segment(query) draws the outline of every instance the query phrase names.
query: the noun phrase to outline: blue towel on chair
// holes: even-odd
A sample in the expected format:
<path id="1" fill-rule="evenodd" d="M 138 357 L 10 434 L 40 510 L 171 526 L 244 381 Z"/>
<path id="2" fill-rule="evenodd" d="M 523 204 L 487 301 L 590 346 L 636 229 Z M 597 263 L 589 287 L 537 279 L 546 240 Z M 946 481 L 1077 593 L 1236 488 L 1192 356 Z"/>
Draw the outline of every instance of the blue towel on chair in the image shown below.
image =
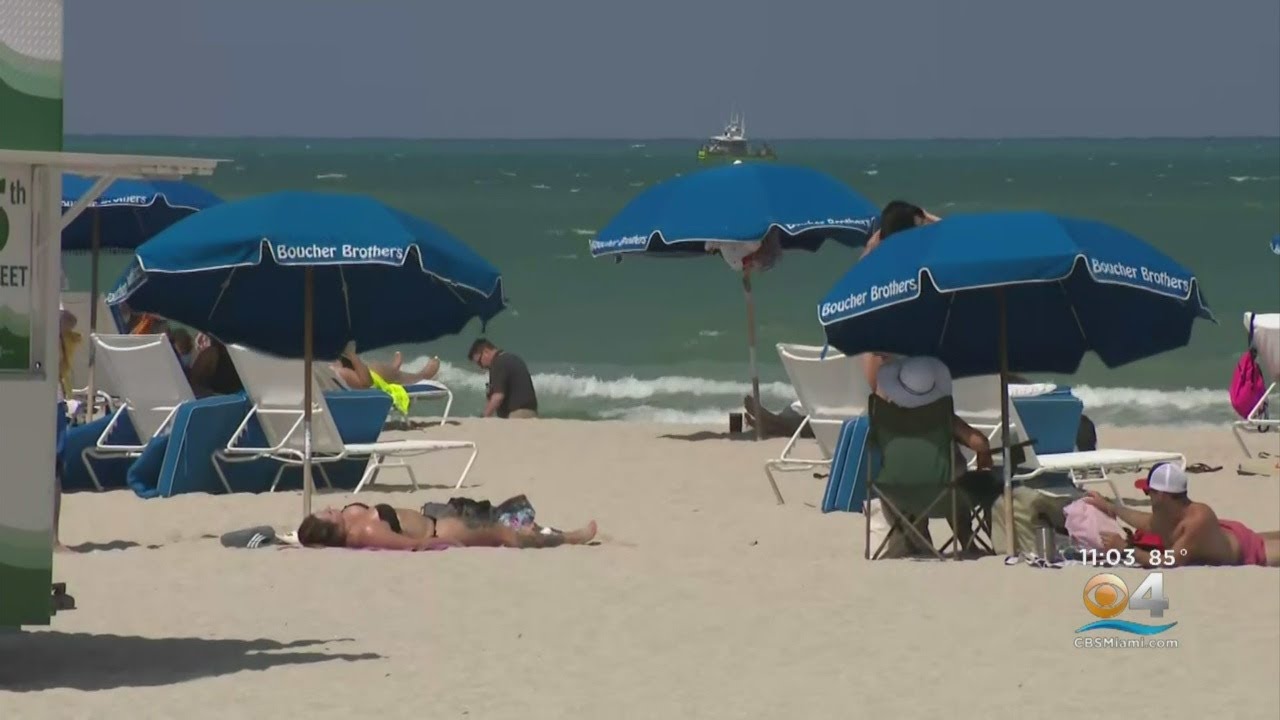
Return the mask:
<path id="1" fill-rule="evenodd" d="M 864 415 L 844 421 L 842 425 L 832 461 L 831 471 L 821 509 L 824 513 L 836 511 L 851 512 L 861 512 L 866 498 L 866 480 L 869 466 L 874 471 L 878 471 L 880 463 L 879 453 L 868 446 L 869 421 Z"/>

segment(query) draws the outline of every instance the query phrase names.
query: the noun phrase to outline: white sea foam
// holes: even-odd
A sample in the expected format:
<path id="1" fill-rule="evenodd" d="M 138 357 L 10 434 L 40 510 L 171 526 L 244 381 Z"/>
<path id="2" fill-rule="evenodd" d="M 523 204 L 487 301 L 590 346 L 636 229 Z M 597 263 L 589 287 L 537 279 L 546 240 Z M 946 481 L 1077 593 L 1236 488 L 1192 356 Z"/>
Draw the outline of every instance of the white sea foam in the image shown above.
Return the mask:
<path id="1" fill-rule="evenodd" d="M 1280 176 L 1274 175 L 1270 176 L 1229 176 L 1229 180 L 1237 183 L 1252 182 L 1265 182 L 1280 179 Z"/>
<path id="2" fill-rule="evenodd" d="M 723 425 L 727 423 L 727 417 L 730 412 L 741 412 L 742 408 L 705 408 L 690 410 L 684 410 L 646 405 L 606 409 L 595 415 L 601 419 L 635 422 L 669 424 L 708 425 Z"/>
<path id="3" fill-rule="evenodd" d="M 700 330 L 698 334 L 701 337 L 716 337 L 721 335 L 723 331 L 715 330 Z"/>
<path id="4" fill-rule="evenodd" d="M 347 175 L 342 173 L 325 173 L 316 175 L 314 179 L 321 180 L 342 180 L 347 178 Z"/>
<path id="5" fill-rule="evenodd" d="M 565 415 L 658 422 L 717 423 L 751 391 L 749 382 L 721 380 L 681 375 L 609 378 L 565 373 L 535 373 L 533 378 L 547 416 Z M 1181 390 L 1075 385 L 1070 389 L 1084 403 L 1084 412 L 1099 425 L 1153 425 L 1224 424 L 1235 418 L 1225 390 L 1189 387 Z M 479 398 L 487 382 L 485 374 L 466 367 L 443 362 L 438 378 L 462 397 Z M 760 391 L 765 405 L 779 411 L 797 396 L 788 382 L 763 382 Z M 405 363 L 405 370 L 415 371 L 425 365 L 426 356 Z M 700 330 L 700 337 L 714 337 L 719 331 Z"/>
<path id="6" fill-rule="evenodd" d="M 718 380 L 687 376 L 665 376 L 649 379 L 630 377 L 613 379 L 557 373 L 534 373 L 533 378 L 540 396 L 555 396 L 574 399 L 596 398 L 612 400 L 642 400 L 665 396 L 687 396 L 740 398 L 751 391 L 750 383 Z M 483 373 L 468 371 L 443 361 L 438 378 L 454 389 L 483 390 L 487 381 Z M 767 382 L 761 384 L 762 396 L 790 402 L 796 398 L 790 384 L 782 382 Z M 415 371 L 426 365 L 427 357 L 419 357 L 405 363 L 404 370 Z"/>
<path id="7" fill-rule="evenodd" d="M 582 236 L 594 236 L 597 231 L 593 229 L 583 228 L 573 228 L 569 231 L 575 235 Z"/>
<path id="8" fill-rule="evenodd" d="M 547 185 L 539 183 L 537 184 L 531 185 L 531 188 L 538 190 L 548 190 L 552 188 Z"/>

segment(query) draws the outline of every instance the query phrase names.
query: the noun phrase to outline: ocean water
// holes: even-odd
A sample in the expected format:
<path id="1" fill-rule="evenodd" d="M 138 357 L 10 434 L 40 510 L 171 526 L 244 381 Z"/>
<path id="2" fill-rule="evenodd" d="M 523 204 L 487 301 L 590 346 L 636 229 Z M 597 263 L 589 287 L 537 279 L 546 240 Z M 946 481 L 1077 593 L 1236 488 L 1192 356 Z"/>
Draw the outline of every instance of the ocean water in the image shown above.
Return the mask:
<path id="1" fill-rule="evenodd" d="M 749 393 L 743 304 L 739 281 L 719 259 L 659 262 L 638 258 L 620 264 L 589 258 L 588 240 L 633 194 L 667 177 L 696 170 L 697 141 L 454 141 L 123 138 L 69 138 L 70 150 L 222 157 L 229 161 L 203 183 L 227 199 L 278 189 L 322 189 L 369 194 L 447 227 L 503 269 L 511 307 L 488 326 L 488 337 L 525 358 L 535 374 L 544 416 L 719 423 Z M 1114 222 L 1150 240 L 1196 272 L 1220 324 L 1199 323 L 1189 347 L 1114 370 L 1089 357 L 1075 376 L 1045 378 L 1074 386 L 1091 417 L 1103 424 L 1218 422 L 1232 417 L 1225 391 L 1236 359 L 1245 347 L 1242 311 L 1280 311 L 1280 261 L 1267 246 L 1280 227 L 1280 138 L 1223 140 L 803 141 L 773 143 L 784 162 L 808 165 L 841 177 L 876 202 L 907 198 L 939 214 L 999 209 L 1040 209 Z M 756 282 L 764 398 L 774 408 L 795 399 L 772 346 L 779 342 L 823 344 L 815 303 L 857 256 L 833 245 L 816 254 L 792 254 Z M 479 326 L 426 347 L 400 347 L 412 368 L 434 353 L 444 360 L 442 379 L 455 389 L 457 412 L 476 413 L 481 406 L 484 378 L 466 366 L 465 351 Z M 88 260 L 76 256 L 67 262 L 73 287 L 88 287 Z M 104 285 L 116 278 L 125 260 L 111 257 L 103 262 Z"/>

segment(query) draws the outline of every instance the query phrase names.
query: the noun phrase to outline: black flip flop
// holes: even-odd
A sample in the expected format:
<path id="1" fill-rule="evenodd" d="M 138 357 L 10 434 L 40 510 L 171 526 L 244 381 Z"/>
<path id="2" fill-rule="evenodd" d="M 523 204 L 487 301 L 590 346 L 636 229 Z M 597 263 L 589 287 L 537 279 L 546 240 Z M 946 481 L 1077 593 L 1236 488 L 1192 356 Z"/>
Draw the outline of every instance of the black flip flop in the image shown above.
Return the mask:
<path id="1" fill-rule="evenodd" d="M 1191 473 L 1211 473 L 1220 471 L 1224 468 L 1221 466 L 1210 466 L 1201 462 L 1199 463 L 1195 463 L 1186 467 L 1184 471 Z"/>

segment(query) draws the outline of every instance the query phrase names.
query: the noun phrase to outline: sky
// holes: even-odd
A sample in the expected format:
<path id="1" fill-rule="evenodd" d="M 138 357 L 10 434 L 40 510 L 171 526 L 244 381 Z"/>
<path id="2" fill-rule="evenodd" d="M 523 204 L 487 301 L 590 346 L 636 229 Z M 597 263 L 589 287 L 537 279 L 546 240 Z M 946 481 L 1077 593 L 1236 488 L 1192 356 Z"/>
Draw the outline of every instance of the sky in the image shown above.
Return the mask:
<path id="1" fill-rule="evenodd" d="M 1280 3 L 1275 0 L 764 0 L 463 0 L 65 0 L 65 129 L 71 134 L 461 138 L 701 138 L 718 130 L 733 109 L 746 114 L 749 135 L 768 138 L 1280 136 Z"/>

